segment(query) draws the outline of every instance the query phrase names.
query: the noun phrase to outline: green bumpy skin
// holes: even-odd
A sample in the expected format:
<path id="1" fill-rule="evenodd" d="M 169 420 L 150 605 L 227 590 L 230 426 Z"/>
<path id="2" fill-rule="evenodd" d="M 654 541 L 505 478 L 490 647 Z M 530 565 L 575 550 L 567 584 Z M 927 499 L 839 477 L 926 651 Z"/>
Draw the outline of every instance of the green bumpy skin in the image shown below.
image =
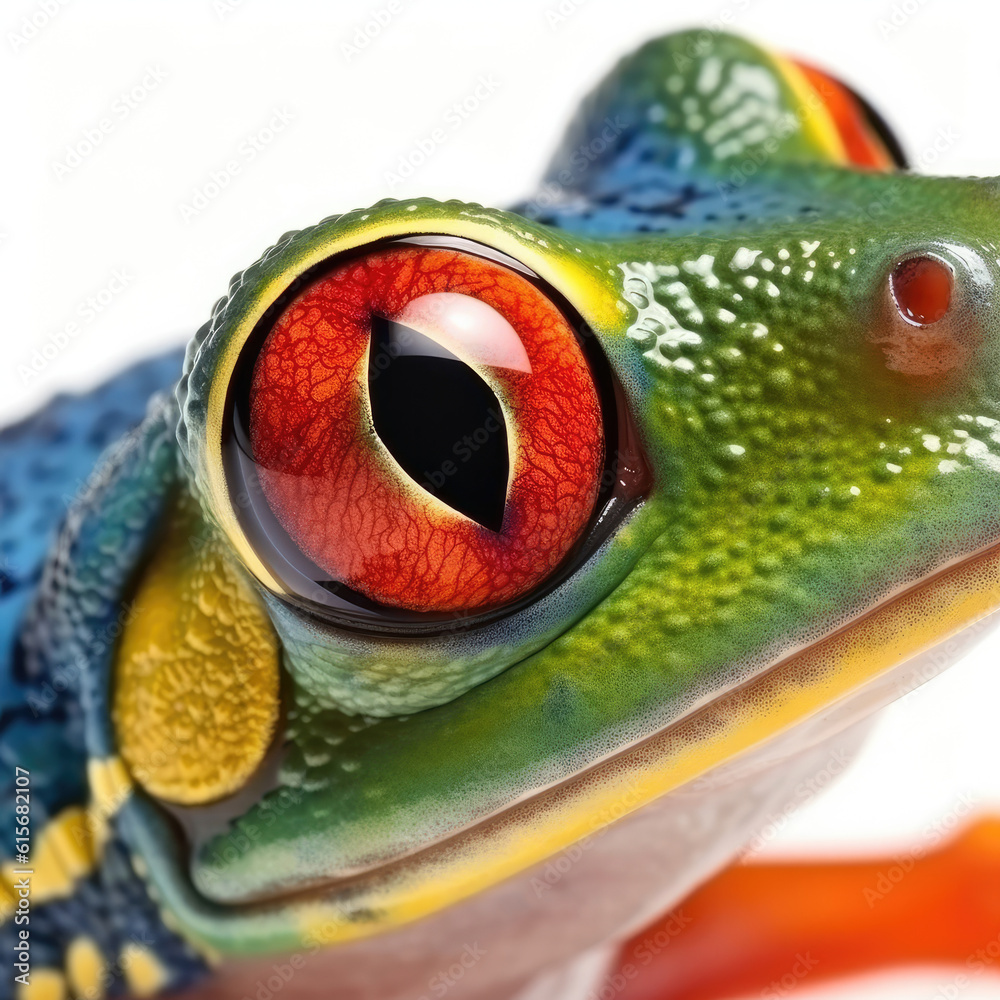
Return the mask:
<path id="1" fill-rule="evenodd" d="M 999 358 L 991 290 L 998 270 L 997 249 L 987 236 L 1000 228 L 996 182 L 907 179 L 907 194 L 877 239 L 862 208 L 862 221 L 774 227 L 731 239 L 689 237 L 660 241 L 572 242 L 590 269 L 632 307 L 618 330 L 596 331 L 630 398 L 658 487 L 597 560 L 590 594 L 607 594 L 557 638 L 486 683 L 438 708 L 401 720 L 350 722 L 331 706 L 325 669 L 333 653 L 297 643 L 293 625 L 276 616 L 294 685 L 289 748 L 281 782 L 305 793 L 274 820 L 275 840 L 224 864 L 243 827 L 267 823 L 270 797 L 198 854 L 192 876 L 201 890 L 227 902 L 275 891 L 295 878 L 307 850 L 311 872 L 331 878 L 374 857 L 394 857 L 509 805 L 517 797 L 666 725 L 695 702 L 743 681 L 790 649 L 810 644 L 929 572 L 995 542 L 1000 528 L 996 502 L 1000 453 L 994 380 Z M 942 254 L 969 280 L 968 323 L 978 328 L 976 360 L 944 389 L 902 379 L 869 336 L 880 324 L 886 274 L 899 255 L 924 250 Z M 564 240 L 503 213 L 419 201 L 410 218 L 432 230 L 463 212 L 546 239 L 558 254 Z M 898 188 L 898 179 L 831 171 L 823 181 L 842 203 L 854 196 L 862 206 Z"/>
<path id="2" fill-rule="evenodd" d="M 301 888 L 325 893 L 345 928 L 375 927 L 383 916 L 360 891 L 337 891 L 337 878 L 362 874 L 452 836 L 661 731 L 693 709 L 751 680 L 790 653 L 812 645 L 910 587 L 1000 541 L 1000 307 L 1000 181 L 940 179 L 854 169 L 833 154 L 800 78 L 784 61 L 731 36 L 677 35 L 650 44 L 620 65 L 588 100 L 536 198 L 510 213 L 457 202 L 384 202 L 288 235 L 238 278 L 190 346 L 178 392 L 181 481 L 212 531 L 255 585 L 280 642 L 284 685 L 278 752 L 209 823 L 195 822 L 189 857 L 155 799 L 137 792 L 123 809 L 123 831 L 163 904 L 190 940 L 230 955 L 297 948 L 309 935 L 306 902 L 288 896 Z M 241 337 L 300 273 L 330 254 L 385 238 L 420 234 L 472 239 L 522 261 L 570 303 L 591 327 L 620 386 L 649 467 L 652 486 L 611 536 L 568 578 L 532 605 L 478 628 L 456 629 L 428 639 L 359 634 L 316 620 L 268 585 L 241 534 L 218 454 L 222 411 Z M 901 258 L 936 256 L 955 272 L 954 302 L 928 350 L 894 310 L 888 278 Z"/>

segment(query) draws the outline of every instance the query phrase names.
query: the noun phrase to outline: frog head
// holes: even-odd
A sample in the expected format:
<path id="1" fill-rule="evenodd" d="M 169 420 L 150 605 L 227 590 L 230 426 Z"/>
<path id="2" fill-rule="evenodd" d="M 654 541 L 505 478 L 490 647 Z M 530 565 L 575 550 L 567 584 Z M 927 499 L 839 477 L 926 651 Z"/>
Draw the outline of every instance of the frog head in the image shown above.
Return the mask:
<path id="1" fill-rule="evenodd" d="M 176 400 L 181 475 L 169 519 L 136 582 L 136 612 L 117 650 L 110 713 L 115 745 L 136 790 L 121 809 L 122 830 L 171 922 L 202 949 L 225 957 L 322 952 L 348 982 L 386 966 L 434 970 L 476 938 L 490 954 L 481 967 L 512 977 L 616 933 L 677 895 L 736 851 L 760 819 L 764 799 L 718 817 L 710 834 L 671 844 L 652 820 L 718 770 L 780 743 L 786 760 L 817 740 L 817 720 L 846 725 L 888 698 L 904 665 L 1000 607 L 1000 182 L 918 177 L 896 171 L 898 149 L 872 112 L 834 80 L 734 37 L 681 34 L 655 41 L 624 61 L 589 98 L 535 198 L 511 211 L 423 199 L 382 202 L 286 235 L 237 278 L 190 345 Z M 644 865 L 671 851 L 685 863 L 657 879 Z M 566 929 L 531 940 L 571 907 Z M 620 890 L 611 902 L 594 885 L 612 875 Z M 554 858 L 567 859 L 567 875 L 545 875 Z"/>

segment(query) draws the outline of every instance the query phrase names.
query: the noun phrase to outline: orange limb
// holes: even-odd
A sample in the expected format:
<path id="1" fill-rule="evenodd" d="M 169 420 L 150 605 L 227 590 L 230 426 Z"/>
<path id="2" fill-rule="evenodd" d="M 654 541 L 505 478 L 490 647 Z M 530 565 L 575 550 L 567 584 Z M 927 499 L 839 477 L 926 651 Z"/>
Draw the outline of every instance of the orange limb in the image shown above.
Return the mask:
<path id="1" fill-rule="evenodd" d="M 622 1000 L 715 1000 L 746 995 L 777 997 L 832 979 L 901 966 L 948 966 L 970 982 L 1000 973 L 1000 818 L 983 818 L 940 847 L 918 849 L 894 856 L 853 862 L 809 863 L 751 863 L 732 866 L 693 894 L 682 905 L 627 942 L 620 955 L 617 970 L 608 983 Z"/>

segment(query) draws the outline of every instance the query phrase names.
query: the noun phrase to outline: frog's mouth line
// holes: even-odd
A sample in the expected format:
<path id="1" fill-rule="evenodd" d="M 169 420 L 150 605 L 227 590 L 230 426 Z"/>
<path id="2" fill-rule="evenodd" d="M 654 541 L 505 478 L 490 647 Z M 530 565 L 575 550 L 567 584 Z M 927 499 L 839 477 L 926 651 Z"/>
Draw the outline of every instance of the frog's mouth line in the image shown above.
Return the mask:
<path id="1" fill-rule="evenodd" d="M 748 681 L 698 705 L 664 729 L 593 764 L 571 778 L 533 792 L 491 817 L 369 870 L 236 907 L 208 905 L 197 894 L 168 884 L 158 886 L 169 904 L 177 908 L 196 937 L 225 951 L 275 948 L 271 918 L 292 909 L 298 934 L 329 944 L 363 938 L 413 921 L 477 894 L 548 859 L 621 818 L 838 704 L 854 705 L 854 721 L 915 687 L 914 680 L 899 679 L 892 669 L 971 629 L 1000 607 L 1000 544 L 994 544 L 895 594 L 822 639 L 789 654 Z"/>
<path id="2" fill-rule="evenodd" d="M 784 654 L 782 658 L 734 688 L 701 697 L 664 728 L 594 761 L 576 775 L 533 790 L 494 814 L 372 868 L 316 883 L 325 887 L 346 885 L 402 863 L 410 863 L 430 850 L 486 828 L 514 812 L 542 799 L 589 783 L 588 777 L 633 755 L 641 757 L 663 740 L 673 745 L 711 744 L 716 728 L 752 727 L 756 738 L 740 747 L 741 753 L 850 695 L 883 673 L 967 629 L 1000 608 L 1000 542 L 942 568 L 924 580 L 905 587 L 822 638 Z M 992 574 L 993 587 L 978 594 L 973 588 L 952 606 L 948 599 L 958 579 L 974 573 L 980 564 Z M 784 701 L 797 690 L 810 693 L 813 710 L 782 725 Z M 888 636 L 912 615 L 913 625 L 893 643 Z M 269 901 L 316 892 L 315 885 L 286 894 L 264 897 Z M 857 683 L 852 686 L 837 684 L 839 676 L 846 666 Z M 955 626 L 949 629 L 946 620 L 949 611 L 955 616 Z M 979 595 L 986 601 L 977 611 Z M 829 700 L 818 696 L 829 689 Z M 900 655 L 883 655 L 887 648 Z M 672 734 L 684 732 L 679 742 Z M 776 709 L 771 717 L 767 705 Z"/>

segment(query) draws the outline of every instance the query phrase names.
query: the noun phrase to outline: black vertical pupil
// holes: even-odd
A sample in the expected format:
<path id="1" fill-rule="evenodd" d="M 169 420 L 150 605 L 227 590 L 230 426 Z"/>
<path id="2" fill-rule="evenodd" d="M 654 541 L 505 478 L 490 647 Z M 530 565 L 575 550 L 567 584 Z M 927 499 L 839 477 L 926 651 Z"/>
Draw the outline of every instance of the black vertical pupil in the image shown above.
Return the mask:
<path id="1" fill-rule="evenodd" d="M 500 531 L 506 500 L 509 466 L 507 434 L 500 404 L 491 388 L 471 367 L 431 339 L 406 326 L 378 316 L 373 317 L 369 359 L 369 391 L 374 429 L 392 455 L 411 478 L 446 504 L 493 531 Z"/>

